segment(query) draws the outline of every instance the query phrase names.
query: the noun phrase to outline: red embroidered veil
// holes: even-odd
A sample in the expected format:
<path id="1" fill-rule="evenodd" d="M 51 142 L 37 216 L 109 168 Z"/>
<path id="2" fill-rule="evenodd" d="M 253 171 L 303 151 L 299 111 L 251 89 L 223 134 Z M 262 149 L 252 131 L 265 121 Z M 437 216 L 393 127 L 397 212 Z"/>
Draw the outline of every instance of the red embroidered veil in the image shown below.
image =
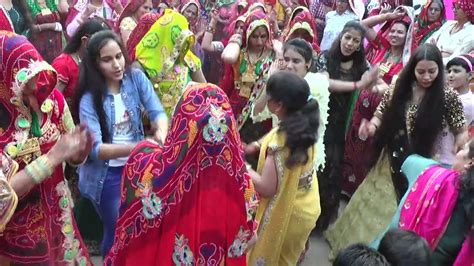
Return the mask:
<path id="1" fill-rule="evenodd" d="M 114 243 L 103 264 L 108 265 L 246 265 L 245 251 L 248 241 L 253 235 L 256 198 L 250 178 L 246 172 L 240 138 L 228 99 L 221 89 L 211 84 L 190 84 L 178 103 L 173 117 L 169 134 L 163 147 L 148 141 L 141 142 L 132 153 L 124 169 L 122 188 L 120 214 L 117 224 Z"/>

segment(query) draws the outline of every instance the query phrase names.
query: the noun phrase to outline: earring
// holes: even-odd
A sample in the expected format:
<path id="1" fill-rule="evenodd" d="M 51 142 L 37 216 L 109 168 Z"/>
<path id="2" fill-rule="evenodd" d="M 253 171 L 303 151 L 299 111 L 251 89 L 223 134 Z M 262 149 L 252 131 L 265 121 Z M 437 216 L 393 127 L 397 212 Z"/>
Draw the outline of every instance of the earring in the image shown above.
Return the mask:
<path id="1" fill-rule="evenodd" d="M 356 50 L 356 51 L 360 51 L 360 45 Z"/>

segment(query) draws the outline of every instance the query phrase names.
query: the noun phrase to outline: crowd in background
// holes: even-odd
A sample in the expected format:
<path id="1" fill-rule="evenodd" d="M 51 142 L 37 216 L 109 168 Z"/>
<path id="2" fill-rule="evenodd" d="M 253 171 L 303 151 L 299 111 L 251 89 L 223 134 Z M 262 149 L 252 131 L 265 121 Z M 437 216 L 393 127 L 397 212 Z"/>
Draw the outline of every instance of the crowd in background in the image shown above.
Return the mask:
<path id="1" fill-rule="evenodd" d="M 468 0 L 167 0 L 0 0 L 0 265 L 92 265 L 91 257 L 101 255 L 106 265 L 296 265 L 304 262 L 312 233 L 330 246 L 329 260 L 335 265 L 473 265 L 473 251 L 474 67 L 474 3 Z"/>

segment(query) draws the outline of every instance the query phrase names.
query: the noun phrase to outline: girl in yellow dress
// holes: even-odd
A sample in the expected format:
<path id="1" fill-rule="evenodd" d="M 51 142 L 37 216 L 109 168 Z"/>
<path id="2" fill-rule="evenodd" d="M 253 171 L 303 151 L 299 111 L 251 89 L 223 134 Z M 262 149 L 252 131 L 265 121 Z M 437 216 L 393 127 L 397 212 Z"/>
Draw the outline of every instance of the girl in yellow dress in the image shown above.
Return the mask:
<path id="1" fill-rule="evenodd" d="M 285 72 L 280 72 L 271 76 L 267 84 L 266 92 L 268 109 L 279 118 L 280 124 L 264 137 L 261 146 L 257 172 L 249 169 L 256 191 L 261 195 L 261 201 L 257 210 L 258 232 L 258 241 L 249 254 L 249 265 L 296 265 L 299 258 L 305 248 L 305 244 L 320 214 L 319 193 L 315 168 L 315 153 L 319 120 L 319 104 L 310 94 L 310 90 L 306 81 L 293 73 Z"/>

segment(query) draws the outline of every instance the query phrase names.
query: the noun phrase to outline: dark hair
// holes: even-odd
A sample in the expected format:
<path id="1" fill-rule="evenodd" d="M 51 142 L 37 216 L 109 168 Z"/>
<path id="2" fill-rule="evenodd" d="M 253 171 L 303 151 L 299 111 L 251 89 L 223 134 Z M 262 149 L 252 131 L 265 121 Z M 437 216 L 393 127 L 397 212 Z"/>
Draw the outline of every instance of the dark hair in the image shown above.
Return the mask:
<path id="1" fill-rule="evenodd" d="M 418 47 L 400 74 L 395 86 L 392 97 L 384 112 L 381 124 L 375 135 L 374 144 L 375 151 L 372 165 L 375 165 L 376 161 L 382 149 L 392 142 L 399 131 L 406 129 L 406 119 L 405 114 L 412 95 L 412 87 L 416 81 L 415 68 L 418 63 L 423 60 L 427 60 L 436 62 L 438 69 L 438 75 L 430 87 L 426 89 L 426 93 L 419 104 L 413 130 L 408 136 L 410 145 L 411 152 L 428 158 L 432 157 L 435 142 L 443 127 L 443 117 L 446 112 L 445 107 L 444 76 L 444 67 L 441 54 L 439 50 L 436 46 L 430 44 L 426 44 Z M 396 189 L 400 192 L 402 191 L 395 182 Z"/>
<path id="2" fill-rule="evenodd" d="M 400 229 L 392 229 L 387 232 L 381 240 L 378 250 L 381 254 L 383 254 L 389 263 L 394 266 L 431 266 L 431 252 L 430 248 L 425 240 L 414 232 Z"/>
<path id="3" fill-rule="evenodd" d="M 80 66 L 80 73 L 76 91 L 78 92 L 76 104 L 77 113 L 79 113 L 79 104 L 83 96 L 86 92 L 90 92 L 92 94 L 94 107 L 99 119 L 102 136 L 102 141 L 105 143 L 110 142 L 111 138 L 110 133 L 108 130 L 105 111 L 103 107 L 103 99 L 107 92 L 107 86 L 105 78 L 98 67 L 98 61 L 100 57 L 100 51 L 105 45 L 111 41 L 116 42 L 120 47 L 128 68 L 129 64 L 125 48 L 123 46 L 119 37 L 112 30 L 104 30 L 93 34 L 89 40 L 87 47 L 87 51 Z"/>
<path id="4" fill-rule="evenodd" d="M 410 25 L 409 23 L 403 20 L 397 20 L 399 21 L 394 21 L 392 25 L 390 26 L 393 27 L 393 25 L 397 24 L 401 24 L 405 27 L 406 31 L 406 37 L 408 36 L 408 32 Z M 406 38 L 405 41 L 406 43 Z"/>
<path id="5" fill-rule="evenodd" d="M 286 138 L 285 145 L 289 150 L 289 156 L 285 164 L 290 168 L 298 164 L 306 163 L 308 159 L 308 148 L 312 146 L 317 140 L 317 132 L 319 125 L 319 107 L 318 102 L 314 99 L 309 99 L 310 93 L 309 86 L 306 81 L 295 74 L 287 72 L 278 72 L 270 77 L 268 81 L 266 90 L 272 101 L 281 103 L 286 110 L 286 117 L 280 123 L 279 131 L 286 133 Z"/>
<path id="6" fill-rule="evenodd" d="M 290 40 L 285 43 L 283 49 L 283 50 L 285 54 L 288 49 L 293 49 L 305 59 L 305 63 L 311 62 L 313 58 L 313 49 L 311 45 L 305 40 L 300 38 L 296 38 Z"/>
<path id="7" fill-rule="evenodd" d="M 0 119 L 0 128 L 5 130 L 10 126 L 11 121 L 11 117 L 10 113 L 6 107 L 0 102 L 0 117 L 3 119 Z"/>
<path id="8" fill-rule="evenodd" d="M 474 69 L 470 69 L 470 67 L 467 62 L 459 57 L 455 57 L 449 61 L 446 66 L 446 68 L 448 71 L 450 67 L 455 66 L 459 66 L 463 67 L 466 71 L 467 73 L 471 73 L 469 72 L 474 71 Z M 472 56 L 468 55 L 462 55 L 462 57 L 463 57 L 470 61 L 472 67 L 474 64 L 474 60 Z"/>
<path id="9" fill-rule="evenodd" d="M 381 254 L 376 250 L 364 244 L 358 243 L 349 246 L 339 252 L 332 266 L 388 266 L 390 265 L 382 254 Z"/>
<path id="10" fill-rule="evenodd" d="M 12 5 L 17 8 L 18 8 L 19 13 L 22 15 L 25 22 L 25 29 L 31 30 L 31 29 L 33 25 L 33 19 L 31 14 L 30 9 L 27 4 L 25 0 L 12 0 Z M 22 33 L 17 33 L 20 34 Z"/>
<path id="11" fill-rule="evenodd" d="M 331 79 L 339 79 L 341 73 L 340 66 L 342 59 L 346 57 L 342 54 L 341 49 L 341 41 L 344 34 L 350 30 L 356 30 L 361 34 L 361 38 L 360 49 L 356 51 L 348 57 L 349 60 L 353 60 L 353 66 L 351 70 L 353 76 L 355 80 L 359 80 L 363 74 L 368 68 L 363 42 L 366 31 L 364 27 L 360 23 L 356 21 L 348 21 L 345 25 L 342 31 L 337 38 L 333 43 L 331 47 L 327 53 L 327 70 Z"/>
<path id="12" fill-rule="evenodd" d="M 468 223 L 468 228 L 471 228 L 473 224 L 474 214 L 474 169 L 473 165 L 472 164 L 460 178 L 461 182 L 459 200 L 463 203 L 463 207 L 466 214 L 467 219 Z M 474 157 L 474 140 L 470 140 L 468 156 L 471 161 Z M 471 234 L 473 230 L 471 229 Z"/>
<path id="13" fill-rule="evenodd" d="M 82 37 L 89 37 L 95 33 L 104 30 L 108 30 L 110 29 L 106 23 L 100 19 L 94 18 L 90 19 L 81 25 L 76 32 L 69 41 L 64 50 L 65 53 L 70 54 L 77 52 L 80 48 L 82 43 Z"/>

